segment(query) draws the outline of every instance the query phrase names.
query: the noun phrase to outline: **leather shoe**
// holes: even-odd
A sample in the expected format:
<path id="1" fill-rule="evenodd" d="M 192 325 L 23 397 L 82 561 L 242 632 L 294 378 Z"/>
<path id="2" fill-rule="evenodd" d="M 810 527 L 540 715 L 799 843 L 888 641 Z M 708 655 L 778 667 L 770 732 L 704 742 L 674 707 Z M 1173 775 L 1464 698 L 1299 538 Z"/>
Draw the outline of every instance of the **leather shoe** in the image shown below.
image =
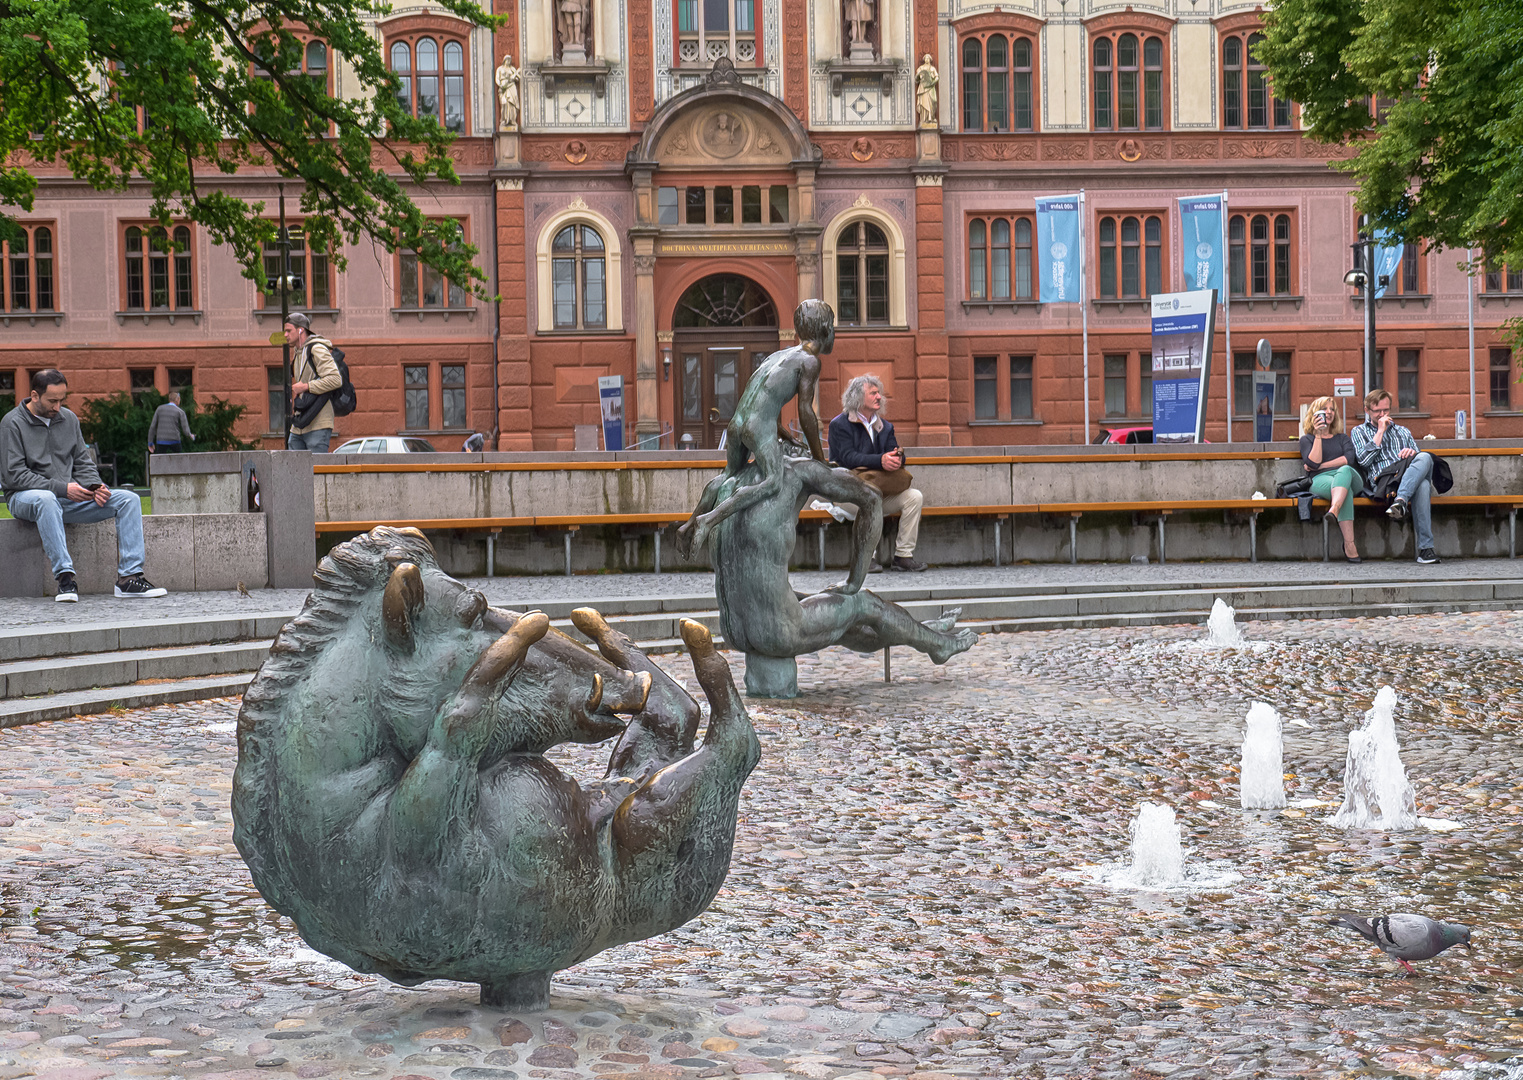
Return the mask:
<path id="1" fill-rule="evenodd" d="M 891 565 L 891 570 L 903 572 L 922 572 L 928 569 L 926 564 L 912 557 L 895 556 Z"/>
<path id="2" fill-rule="evenodd" d="M 876 557 L 873 557 L 870 562 L 868 573 L 880 573 L 884 571 L 884 567 L 883 566 Z"/>

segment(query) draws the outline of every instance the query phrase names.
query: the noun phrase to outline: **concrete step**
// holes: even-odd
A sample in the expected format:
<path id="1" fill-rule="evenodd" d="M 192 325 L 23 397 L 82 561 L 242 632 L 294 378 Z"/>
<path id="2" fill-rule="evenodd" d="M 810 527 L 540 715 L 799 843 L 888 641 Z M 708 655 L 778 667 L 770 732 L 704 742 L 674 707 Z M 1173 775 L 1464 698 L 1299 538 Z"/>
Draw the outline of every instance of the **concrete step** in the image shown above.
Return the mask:
<path id="1" fill-rule="evenodd" d="M 0 664 L 0 699 L 8 700 L 103 687 L 118 687 L 147 681 L 195 679 L 257 670 L 269 651 L 269 640 L 157 649 L 121 650 L 93 655 L 63 656 Z"/>
<path id="2" fill-rule="evenodd" d="M 137 650 L 251 640 L 270 640 L 297 611 L 258 612 L 239 616 L 131 621 L 51 627 L 41 630 L 36 627 L 0 630 L 0 664 L 38 658 L 104 653 L 129 649 Z"/>
<path id="3" fill-rule="evenodd" d="M 250 672 L 206 678 L 191 679 L 144 685 L 106 687 L 54 694 L 47 697 L 0 701 L 0 728 L 109 712 L 118 709 L 131 709 L 241 695 L 252 678 Z"/>

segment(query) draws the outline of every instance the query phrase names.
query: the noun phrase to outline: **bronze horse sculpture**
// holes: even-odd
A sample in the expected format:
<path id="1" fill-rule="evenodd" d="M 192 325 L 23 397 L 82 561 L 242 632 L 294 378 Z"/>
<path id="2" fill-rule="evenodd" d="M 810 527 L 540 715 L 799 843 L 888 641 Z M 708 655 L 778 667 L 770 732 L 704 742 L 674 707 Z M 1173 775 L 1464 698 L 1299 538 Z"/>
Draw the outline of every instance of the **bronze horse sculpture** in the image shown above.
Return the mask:
<path id="1" fill-rule="evenodd" d="M 599 654 L 551 628 L 544 613 L 503 611 L 439 569 L 430 544 L 417 530 L 378 528 L 337 547 L 320 565 L 304 610 L 285 627 L 245 695 L 238 726 L 239 760 L 233 781 L 234 839 L 260 891 L 312 947 L 351 966 L 408 985 L 436 977 L 481 983 L 482 1004 L 516 1008 L 546 1008 L 551 974 L 614 945 L 659 934 L 683 924 L 707 908 L 728 873 L 741 787 L 759 758 L 759 744 L 723 658 L 702 625 L 684 620 L 681 630 L 711 712 L 703 742 L 695 746 L 702 712 L 692 697 L 590 608 L 572 614 Z M 597 743 L 618 735 L 605 777 L 581 784 L 546 759 L 543 752 L 563 742 Z"/>

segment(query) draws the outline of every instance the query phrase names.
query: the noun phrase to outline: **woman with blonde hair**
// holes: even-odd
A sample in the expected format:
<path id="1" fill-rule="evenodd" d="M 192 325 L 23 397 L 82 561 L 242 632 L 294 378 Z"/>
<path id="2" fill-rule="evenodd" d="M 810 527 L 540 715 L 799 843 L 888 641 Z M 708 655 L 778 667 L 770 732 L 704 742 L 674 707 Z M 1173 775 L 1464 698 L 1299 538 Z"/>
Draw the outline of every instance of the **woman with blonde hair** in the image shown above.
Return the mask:
<path id="1" fill-rule="evenodd" d="M 1345 557 L 1348 562 L 1361 562 L 1354 539 L 1353 518 L 1353 498 L 1362 490 L 1363 478 L 1356 465 L 1356 452 L 1350 437 L 1345 434 L 1334 397 L 1322 396 L 1311 402 L 1303 419 L 1300 449 L 1304 469 L 1312 478 L 1312 493 L 1330 502 L 1326 518 L 1336 520 L 1342 535 Z"/>

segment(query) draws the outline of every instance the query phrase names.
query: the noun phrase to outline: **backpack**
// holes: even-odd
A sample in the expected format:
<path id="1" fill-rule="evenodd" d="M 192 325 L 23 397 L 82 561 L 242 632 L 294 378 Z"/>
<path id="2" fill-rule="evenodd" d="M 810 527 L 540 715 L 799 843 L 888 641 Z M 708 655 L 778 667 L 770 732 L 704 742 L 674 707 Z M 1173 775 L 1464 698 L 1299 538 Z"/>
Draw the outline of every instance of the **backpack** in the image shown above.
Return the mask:
<path id="1" fill-rule="evenodd" d="M 357 406 L 357 392 L 351 381 L 349 371 L 345 362 L 343 350 L 330 343 L 329 347 L 342 379 L 342 385 L 335 391 L 330 392 L 328 398 L 332 405 L 335 416 L 346 416 L 354 412 Z"/>

